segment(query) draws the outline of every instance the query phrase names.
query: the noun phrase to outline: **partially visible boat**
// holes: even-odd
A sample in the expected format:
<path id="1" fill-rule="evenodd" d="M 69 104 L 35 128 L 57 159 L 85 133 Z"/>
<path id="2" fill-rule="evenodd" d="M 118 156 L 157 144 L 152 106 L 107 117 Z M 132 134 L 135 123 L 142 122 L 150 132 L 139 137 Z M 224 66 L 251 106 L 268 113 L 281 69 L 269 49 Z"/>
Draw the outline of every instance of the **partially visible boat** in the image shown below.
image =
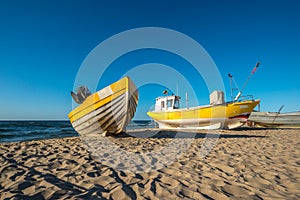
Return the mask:
<path id="1" fill-rule="evenodd" d="M 211 94 L 211 103 L 208 105 L 194 107 L 188 108 L 179 108 L 180 102 L 180 97 L 175 95 L 156 98 L 155 110 L 146 113 L 158 124 L 159 128 L 166 129 L 180 128 L 193 129 L 232 129 L 237 128 L 245 124 L 252 111 L 261 100 L 250 100 L 230 102 L 224 102 L 222 91 L 217 91 Z"/>
<path id="2" fill-rule="evenodd" d="M 252 112 L 249 118 L 249 123 L 250 121 L 252 125 L 256 126 L 274 128 L 300 128 L 300 111 L 295 111 L 297 112 L 289 112 L 285 113 L 275 112 Z"/>
<path id="3" fill-rule="evenodd" d="M 126 127 L 131 120 L 134 116 L 136 109 L 138 101 L 138 91 L 132 80 L 128 77 L 124 77 L 118 81 L 94 93 L 89 96 L 77 107 L 68 114 L 71 123 L 75 130 L 82 136 L 87 136 L 96 135 L 100 134 L 104 136 L 108 134 L 118 134 L 124 131 Z M 76 97 L 76 93 L 71 95 Z"/>

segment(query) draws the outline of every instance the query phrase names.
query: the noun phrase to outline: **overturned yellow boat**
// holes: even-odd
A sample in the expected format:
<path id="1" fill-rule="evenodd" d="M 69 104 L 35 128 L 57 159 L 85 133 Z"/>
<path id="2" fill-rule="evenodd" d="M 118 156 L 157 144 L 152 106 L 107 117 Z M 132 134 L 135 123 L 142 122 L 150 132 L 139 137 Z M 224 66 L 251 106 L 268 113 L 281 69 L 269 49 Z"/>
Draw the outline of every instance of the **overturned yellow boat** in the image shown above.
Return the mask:
<path id="1" fill-rule="evenodd" d="M 126 127 L 133 117 L 135 113 L 138 101 L 138 92 L 132 80 L 128 77 L 124 77 L 118 81 L 86 97 L 82 103 L 68 114 L 71 123 L 75 130 L 82 136 L 89 136 L 97 134 L 100 134 L 104 136 L 109 133 L 112 134 L 118 134 L 124 131 Z"/>
<path id="2" fill-rule="evenodd" d="M 188 108 L 179 108 L 180 102 L 180 97 L 175 95 L 160 97 L 156 98 L 155 110 L 146 113 L 158 124 L 159 128 L 169 129 L 176 128 L 199 129 L 232 129 L 237 128 L 245 124 L 252 111 L 261 100 L 253 100 L 255 99 L 240 101 L 224 102 L 224 95 L 222 91 L 216 91 L 211 94 L 211 101 L 209 105 L 200 106 Z"/>

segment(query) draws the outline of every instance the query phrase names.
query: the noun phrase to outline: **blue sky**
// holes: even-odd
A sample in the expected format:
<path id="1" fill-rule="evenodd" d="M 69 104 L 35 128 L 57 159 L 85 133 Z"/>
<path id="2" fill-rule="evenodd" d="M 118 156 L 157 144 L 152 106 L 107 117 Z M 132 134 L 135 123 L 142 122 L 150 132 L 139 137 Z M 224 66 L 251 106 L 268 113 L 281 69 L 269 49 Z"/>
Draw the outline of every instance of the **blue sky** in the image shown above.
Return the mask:
<path id="1" fill-rule="evenodd" d="M 69 93 L 73 88 L 77 72 L 85 58 L 99 44 L 114 35 L 127 30 L 142 27 L 161 27 L 171 29 L 182 33 L 192 38 L 203 46 L 216 64 L 223 79 L 226 88 L 227 100 L 230 100 L 229 81 L 226 74 L 232 73 L 240 88 L 259 59 L 261 65 L 250 81 L 244 92 L 253 95 L 261 100 L 261 109 L 265 111 L 277 111 L 281 105 L 285 106 L 282 111 L 291 111 L 300 110 L 300 83 L 298 79 L 300 72 L 300 4 L 297 0 L 291 1 L 182 1 L 55 1 L 0 1 L 0 82 L 1 86 L 0 111 L 0 119 L 67 119 L 67 115 L 72 109 L 72 100 Z M 208 103 L 208 90 L 202 79 L 194 77 L 193 71 L 186 70 L 191 66 L 185 60 L 171 53 L 153 49 L 146 49 L 128 53 L 120 57 L 107 67 L 104 77 L 98 85 L 98 89 L 117 80 L 125 71 L 136 66 L 149 63 L 160 63 L 175 68 L 185 68 L 185 78 L 190 79 L 200 105 Z M 147 118 L 145 113 L 154 102 L 154 98 L 162 94 L 163 86 L 155 85 L 144 85 L 140 90 L 140 99 L 136 116 L 137 120 Z M 185 94 L 186 88 L 182 82 L 167 86 L 175 92 L 177 84 L 181 97 Z"/>

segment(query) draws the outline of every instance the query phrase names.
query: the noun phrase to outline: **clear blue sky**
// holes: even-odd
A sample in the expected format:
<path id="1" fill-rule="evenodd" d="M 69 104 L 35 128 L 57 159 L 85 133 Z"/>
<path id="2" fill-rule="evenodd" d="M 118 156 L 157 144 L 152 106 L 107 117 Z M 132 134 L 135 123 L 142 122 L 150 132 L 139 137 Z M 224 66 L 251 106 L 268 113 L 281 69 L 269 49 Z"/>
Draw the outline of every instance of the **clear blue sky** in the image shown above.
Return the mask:
<path id="1" fill-rule="evenodd" d="M 27 1 L 4 0 L 0 2 L 0 82 L 1 86 L 0 101 L 0 119 L 67 119 L 67 114 L 72 108 L 72 101 L 70 95 L 77 72 L 86 56 L 100 43 L 113 35 L 130 29 L 142 27 L 162 27 L 175 30 L 187 35 L 195 40 L 204 47 L 216 64 L 224 80 L 228 101 L 230 96 L 228 74 L 232 72 L 240 88 L 246 79 L 257 61 L 261 60 L 261 66 L 247 86 L 245 93 L 252 94 L 257 98 L 261 99 L 261 109 L 267 111 L 277 111 L 281 105 L 285 105 L 283 111 L 289 111 L 300 110 L 300 83 L 299 79 L 300 69 L 300 1 L 242 1 L 238 0 L 218 1 L 209 0 L 205 1 L 177 1 L 173 0 L 163 1 L 75 1 L 71 0 Z M 107 85 L 116 80 L 116 75 L 123 65 L 128 68 L 143 64 L 155 62 L 174 67 L 179 66 L 189 66 L 185 61 L 170 53 L 156 50 L 142 50 L 130 53 L 116 60 L 107 70 L 105 78 L 99 83 L 99 87 Z M 154 102 L 155 96 L 161 95 L 162 87 L 152 85 L 140 87 L 140 99 L 136 119 L 146 119 L 145 113 Z M 200 104 L 209 102 L 207 89 L 200 79 L 198 84 L 194 82 Z M 187 71 L 187 77 L 193 78 L 193 72 Z M 179 85 L 180 94 L 184 93 L 184 88 Z M 176 82 L 170 88 L 176 91 Z"/>

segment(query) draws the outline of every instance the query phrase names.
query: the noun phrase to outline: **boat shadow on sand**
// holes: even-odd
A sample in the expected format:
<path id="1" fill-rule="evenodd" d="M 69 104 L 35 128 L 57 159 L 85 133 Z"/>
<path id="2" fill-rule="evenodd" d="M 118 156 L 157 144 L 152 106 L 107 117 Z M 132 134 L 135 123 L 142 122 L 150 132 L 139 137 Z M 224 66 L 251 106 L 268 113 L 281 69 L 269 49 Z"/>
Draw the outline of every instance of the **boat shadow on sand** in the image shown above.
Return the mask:
<path id="1" fill-rule="evenodd" d="M 17 186 L 15 191 L 13 191 L 14 195 L 10 198 L 23 199 L 59 199 L 66 198 L 85 199 L 105 199 L 102 195 L 102 193 L 107 193 L 110 191 L 103 186 L 99 184 L 94 184 L 89 188 L 80 185 L 80 184 L 65 180 L 63 179 L 68 179 L 69 176 L 75 176 L 73 171 L 65 177 L 59 178 L 57 174 L 50 172 L 46 171 L 51 167 L 51 163 L 40 164 L 31 166 L 28 166 L 15 160 L 14 158 L 8 158 L 0 154 L 0 158 L 8 164 L 8 166 L 3 168 L 2 171 L 7 168 L 11 168 L 20 171 L 14 175 L 9 178 L 13 181 L 20 176 L 24 175 L 25 177 L 24 182 L 16 182 Z M 119 174 L 116 171 L 112 170 L 112 174 L 111 176 L 115 178 L 116 183 L 121 184 L 123 191 L 129 196 L 134 199 L 137 198 L 136 194 L 132 188 L 125 184 L 125 182 L 121 179 Z M 24 195 L 24 189 L 32 187 L 35 187 L 35 184 L 39 184 L 46 189 L 43 191 L 39 192 L 29 195 Z M 101 163 L 96 162 L 89 154 L 86 162 L 90 164 L 90 163 L 94 163 L 94 169 L 101 169 L 96 166 L 101 166 Z M 88 171 L 82 170 L 81 175 L 94 178 L 99 175 L 93 175 L 93 173 Z M 0 191 L 7 192 L 11 190 L 10 188 L 6 189 L 0 183 Z M 50 186 L 55 186 L 51 192 L 49 191 L 51 190 L 42 185 L 46 183 Z M 51 195 L 45 198 L 45 195 L 48 191 Z M 46 169 L 40 172 L 39 168 L 44 168 Z M 58 171 L 60 169 L 58 166 Z"/>
<path id="2" fill-rule="evenodd" d="M 194 139 L 203 138 L 262 138 L 269 137 L 266 135 L 258 134 L 254 133 L 246 134 L 241 133 L 241 131 L 250 130 L 265 130 L 267 129 L 253 128 L 241 128 L 233 131 L 216 130 L 206 131 L 202 131 L 200 130 L 196 132 L 196 131 L 173 130 L 150 130 L 152 129 L 147 130 L 137 131 L 138 130 L 124 132 L 121 134 L 114 137 L 119 138 L 134 137 L 139 138 L 155 138 L 159 139 L 166 138 L 196 138 Z"/>

